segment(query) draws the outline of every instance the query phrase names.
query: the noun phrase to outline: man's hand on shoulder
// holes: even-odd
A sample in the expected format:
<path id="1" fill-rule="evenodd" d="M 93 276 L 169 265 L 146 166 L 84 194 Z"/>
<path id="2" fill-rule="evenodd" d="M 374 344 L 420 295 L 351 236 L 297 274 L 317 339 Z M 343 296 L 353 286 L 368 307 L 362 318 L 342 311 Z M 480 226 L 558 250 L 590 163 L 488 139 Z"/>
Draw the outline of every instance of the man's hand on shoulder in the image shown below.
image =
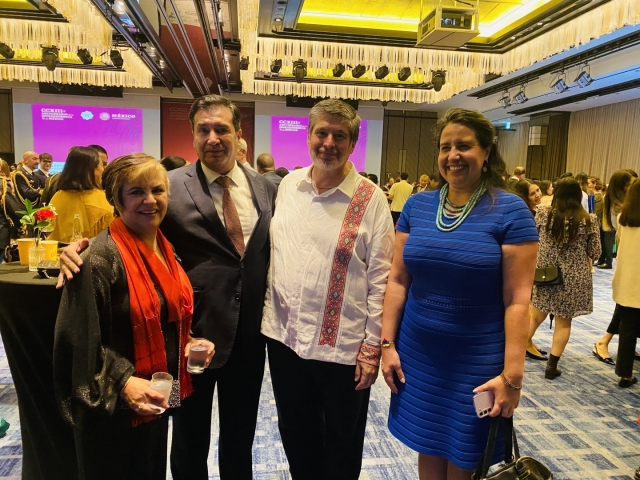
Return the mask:
<path id="1" fill-rule="evenodd" d="M 89 246 L 89 240 L 85 238 L 80 241 L 72 243 L 64 249 L 60 256 L 60 272 L 56 286 L 57 289 L 62 288 L 66 280 L 73 280 L 73 274 L 78 274 L 83 263 L 79 255 L 79 254 Z"/>

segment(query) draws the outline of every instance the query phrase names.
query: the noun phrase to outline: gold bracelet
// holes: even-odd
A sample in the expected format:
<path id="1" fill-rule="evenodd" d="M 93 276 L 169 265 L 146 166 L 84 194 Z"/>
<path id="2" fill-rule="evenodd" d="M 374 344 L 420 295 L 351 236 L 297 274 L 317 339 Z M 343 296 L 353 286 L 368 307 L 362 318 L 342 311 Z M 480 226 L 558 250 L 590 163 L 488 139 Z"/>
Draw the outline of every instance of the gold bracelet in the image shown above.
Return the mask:
<path id="1" fill-rule="evenodd" d="M 503 370 L 503 372 L 500 375 L 500 376 L 504 383 L 504 385 L 509 387 L 515 390 L 519 390 L 518 391 L 522 389 L 522 385 L 518 386 L 515 385 L 510 382 L 509 381 L 506 377 Z"/>

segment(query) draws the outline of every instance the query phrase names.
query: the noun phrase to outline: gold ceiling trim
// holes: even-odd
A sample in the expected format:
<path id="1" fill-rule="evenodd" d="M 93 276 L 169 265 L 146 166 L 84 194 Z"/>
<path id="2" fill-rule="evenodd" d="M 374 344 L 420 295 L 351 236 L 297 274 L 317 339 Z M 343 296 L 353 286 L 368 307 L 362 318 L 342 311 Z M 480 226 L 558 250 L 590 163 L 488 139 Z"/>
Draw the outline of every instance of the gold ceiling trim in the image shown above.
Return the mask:
<path id="1" fill-rule="evenodd" d="M 257 38 L 259 0 L 239 0 L 238 7 L 242 55 L 250 58 L 249 69 L 241 72 L 243 93 L 266 95 L 290 95 L 353 98 L 365 100 L 398 101 L 433 104 L 447 99 L 456 94 L 481 85 L 485 74 L 494 73 L 504 75 L 518 70 L 575 46 L 582 45 L 594 39 L 623 27 L 640 23 L 640 0 L 613 0 L 570 21 L 561 26 L 503 54 L 490 54 L 410 48 L 317 42 L 289 39 Z M 394 88 L 386 88 L 382 80 L 380 88 L 340 85 L 282 82 L 253 79 L 256 71 L 268 71 L 272 59 L 283 59 L 283 68 L 291 69 L 292 62 L 300 58 L 307 61 L 309 68 L 323 72 L 340 62 L 354 66 L 362 63 L 374 70 L 385 64 L 392 72 L 408 66 L 413 72 L 419 69 L 425 71 L 442 69 L 447 71 L 447 80 L 441 91 Z"/>

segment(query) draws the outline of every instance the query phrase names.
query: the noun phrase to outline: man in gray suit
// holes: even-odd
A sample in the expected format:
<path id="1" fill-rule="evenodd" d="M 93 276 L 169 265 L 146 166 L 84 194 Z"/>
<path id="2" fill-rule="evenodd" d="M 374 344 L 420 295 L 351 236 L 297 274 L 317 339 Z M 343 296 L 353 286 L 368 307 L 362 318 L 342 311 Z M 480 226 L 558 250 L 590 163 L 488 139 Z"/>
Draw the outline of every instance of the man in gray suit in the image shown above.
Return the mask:
<path id="1" fill-rule="evenodd" d="M 204 374 L 192 376 L 194 392 L 174 414 L 171 456 L 171 469 L 174 480 L 208 480 L 207 461 L 211 432 L 211 418 L 214 387 L 218 386 L 220 434 L 219 439 L 219 466 L 221 479 L 252 479 L 252 452 L 265 359 L 265 341 L 260 332 L 260 326 L 270 249 L 269 227 L 276 195 L 275 187 L 260 175 L 235 160 L 242 133 L 240 126 L 240 111 L 223 96 L 209 95 L 195 101 L 189 114 L 199 161 L 169 173 L 171 192 L 169 207 L 160 229 L 174 246 L 193 285 L 195 310 L 192 329 L 194 336 L 211 340 L 216 346 L 216 354 Z M 229 199 L 237 215 L 231 218 Z"/>

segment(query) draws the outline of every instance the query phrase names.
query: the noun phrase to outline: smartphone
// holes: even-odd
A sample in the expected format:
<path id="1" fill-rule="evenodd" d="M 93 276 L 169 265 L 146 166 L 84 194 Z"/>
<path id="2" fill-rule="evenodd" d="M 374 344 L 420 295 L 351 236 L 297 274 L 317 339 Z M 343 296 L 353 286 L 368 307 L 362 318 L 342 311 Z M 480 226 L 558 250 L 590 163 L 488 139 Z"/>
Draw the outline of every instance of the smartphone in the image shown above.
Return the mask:
<path id="1" fill-rule="evenodd" d="M 492 409 L 494 405 L 494 395 L 492 391 L 485 391 L 474 395 L 473 400 L 474 405 L 476 413 L 479 418 L 482 418 L 488 415 Z"/>

